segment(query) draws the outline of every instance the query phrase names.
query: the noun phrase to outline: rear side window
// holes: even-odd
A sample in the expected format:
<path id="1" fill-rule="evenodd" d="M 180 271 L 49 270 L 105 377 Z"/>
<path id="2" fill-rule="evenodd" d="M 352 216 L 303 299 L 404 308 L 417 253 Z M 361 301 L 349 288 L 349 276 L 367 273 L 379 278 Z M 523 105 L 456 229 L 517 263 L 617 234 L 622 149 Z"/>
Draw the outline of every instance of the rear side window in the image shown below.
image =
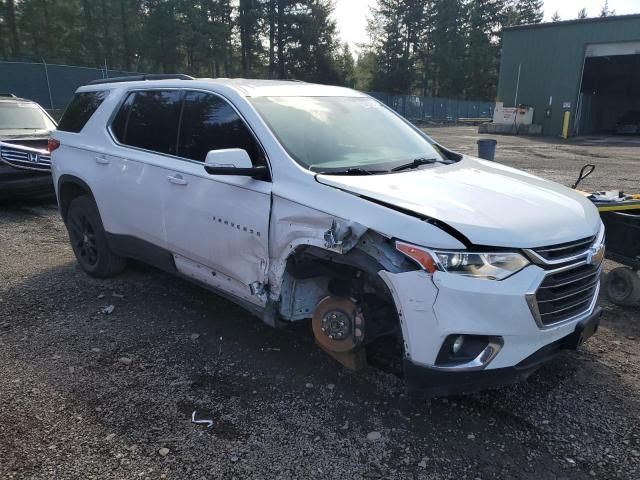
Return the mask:
<path id="1" fill-rule="evenodd" d="M 242 119 L 228 102 L 218 96 L 206 93 L 189 91 L 185 95 L 179 144 L 178 155 L 185 158 L 203 162 L 207 154 L 211 150 L 234 148 L 240 148 L 246 150 L 255 165 L 264 165 L 265 161 L 261 150 L 253 136 Z"/>
<path id="2" fill-rule="evenodd" d="M 155 90 L 130 93 L 116 116 L 112 125 L 113 134 L 120 143 L 131 146 L 162 153 L 175 155 L 177 151 L 177 145 L 178 129 L 183 92 L 178 90 Z"/>
<path id="3" fill-rule="evenodd" d="M 106 91 L 94 91 L 92 92 L 86 92 L 76 93 L 63 115 L 58 126 L 58 130 L 76 133 L 80 132 L 110 92 Z"/>

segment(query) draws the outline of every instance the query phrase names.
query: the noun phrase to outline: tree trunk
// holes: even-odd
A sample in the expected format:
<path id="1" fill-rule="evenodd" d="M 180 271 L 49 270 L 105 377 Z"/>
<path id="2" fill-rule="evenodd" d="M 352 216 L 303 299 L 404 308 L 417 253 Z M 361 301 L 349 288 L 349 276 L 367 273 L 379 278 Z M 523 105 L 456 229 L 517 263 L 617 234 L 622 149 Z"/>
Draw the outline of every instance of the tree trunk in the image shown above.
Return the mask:
<path id="1" fill-rule="evenodd" d="M 241 55 L 241 63 L 242 73 L 245 78 L 249 76 L 248 52 L 250 47 L 249 46 L 248 17 L 250 0 L 240 0 L 239 5 L 239 15 L 238 19 L 240 31 Z"/>
<path id="2" fill-rule="evenodd" d="M 284 47 L 285 49 L 285 37 L 286 31 L 284 23 L 284 0 L 278 0 L 277 25 L 278 25 L 277 32 L 278 58 L 278 79 L 286 79 L 287 76 Z"/>
<path id="3" fill-rule="evenodd" d="M 8 52 L 7 37 L 4 26 L 6 22 L 6 14 L 4 2 L 3 0 L 0 0 L 0 17 L 2 20 L 0 23 L 0 58 L 4 60 L 9 57 L 7 53 Z"/>
<path id="4" fill-rule="evenodd" d="M 49 11 L 48 4 L 47 0 L 42 0 L 42 10 L 44 21 L 44 34 L 45 38 L 49 40 L 48 45 L 42 46 L 40 52 L 42 57 L 47 57 L 47 52 L 50 60 L 56 61 L 55 54 L 51 56 L 51 53 L 56 51 L 55 45 L 57 42 L 54 37 L 51 33 Z"/>
<path id="5" fill-rule="evenodd" d="M 131 71 L 131 60 L 132 56 L 131 47 L 131 43 L 129 27 L 127 19 L 128 12 L 127 11 L 127 0 L 120 0 L 121 27 L 122 29 L 123 51 L 123 61 L 122 65 L 127 72 Z"/>
<path id="6" fill-rule="evenodd" d="M 268 14 L 269 20 L 269 78 L 276 78 L 276 64 L 275 66 L 276 59 L 275 54 L 276 32 L 276 0 L 269 0 L 269 10 Z"/>
<path id="7" fill-rule="evenodd" d="M 101 6 L 103 38 L 103 65 L 111 65 L 112 61 L 111 52 L 111 43 L 109 30 L 109 26 L 110 20 L 109 11 L 106 0 L 101 0 Z"/>
<path id="8" fill-rule="evenodd" d="M 10 43 L 10 51 L 12 57 L 19 57 L 21 53 L 20 42 L 18 34 L 16 18 L 15 1 L 13 0 L 7 0 L 5 8 L 6 10 L 6 18 L 7 26 L 9 31 Z"/>
<path id="9" fill-rule="evenodd" d="M 232 39 L 233 22 L 232 15 L 232 8 L 228 0 L 226 0 L 223 6 L 223 20 L 225 36 L 224 62 L 225 74 L 228 78 L 233 76 L 232 65 L 232 48 L 233 50 Z"/>
<path id="10" fill-rule="evenodd" d="M 96 28 L 95 21 L 92 15 L 91 0 L 82 0 L 82 8 L 85 20 L 87 36 L 85 39 L 93 56 L 94 64 L 94 68 L 100 68 L 103 62 L 99 52 L 99 47 L 96 34 Z"/>

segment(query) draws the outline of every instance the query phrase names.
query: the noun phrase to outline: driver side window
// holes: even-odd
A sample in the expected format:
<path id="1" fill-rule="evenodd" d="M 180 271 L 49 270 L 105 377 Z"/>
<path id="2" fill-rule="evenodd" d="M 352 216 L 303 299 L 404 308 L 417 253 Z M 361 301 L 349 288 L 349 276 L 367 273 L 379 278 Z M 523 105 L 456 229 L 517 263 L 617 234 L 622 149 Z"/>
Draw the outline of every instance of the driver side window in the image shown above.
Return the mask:
<path id="1" fill-rule="evenodd" d="M 177 155 L 186 158 L 197 161 L 204 162 L 207 154 L 210 150 L 216 150 L 234 148 L 246 149 L 255 167 L 266 164 L 263 152 L 251 132 L 242 119 L 228 102 L 218 96 L 203 92 L 187 91 L 184 100 Z"/>

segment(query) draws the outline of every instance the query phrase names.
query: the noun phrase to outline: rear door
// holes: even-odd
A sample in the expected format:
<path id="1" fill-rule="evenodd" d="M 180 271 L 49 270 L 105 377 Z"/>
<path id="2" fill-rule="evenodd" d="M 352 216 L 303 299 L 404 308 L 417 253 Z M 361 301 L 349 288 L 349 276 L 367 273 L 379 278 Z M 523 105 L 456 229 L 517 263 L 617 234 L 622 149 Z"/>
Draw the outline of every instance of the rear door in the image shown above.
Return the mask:
<path id="1" fill-rule="evenodd" d="M 266 165 L 265 154 L 249 127 L 230 103 L 220 96 L 209 92 L 187 91 L 184 96 L 177 156 L 181 159 L 174 159 L 171 166 L 164 174 L 168 180 L 169 193 L 165 198 L 163 222 L 165 229 L 167 247 L 175 254 L 177 268 L 185 274 L 256 304 L 264 304 L 266 299 L 262 287 L 267 283 L 268 253 L 268 233 L 271 202 L 271 183 L 242 176 L 212 176 L 204 170 L 204 160 L 210 150 L 241 148 L 247 151 L 255 165 Z"/>
<path id="2" fill-rule="evenodd" d="M 109 195 L 107 222 L 116 229 L 110 233 L 125 235 L 124 242 L 141 240 L 166 248 L 163 220 L 163 210 L 166 200 L 168 179 L 165 170 L 171 166 L 177 151 L 177 141 L 179 120 L 184 92 L 178 89 L 154 89 L 129 92 L 111 124 L 111 134 L 118 145 L 107 154 L 96 155 L 95 162 L 107 172 L 111 172 L 104 178 L 104 188 L 109 190 Z"/>

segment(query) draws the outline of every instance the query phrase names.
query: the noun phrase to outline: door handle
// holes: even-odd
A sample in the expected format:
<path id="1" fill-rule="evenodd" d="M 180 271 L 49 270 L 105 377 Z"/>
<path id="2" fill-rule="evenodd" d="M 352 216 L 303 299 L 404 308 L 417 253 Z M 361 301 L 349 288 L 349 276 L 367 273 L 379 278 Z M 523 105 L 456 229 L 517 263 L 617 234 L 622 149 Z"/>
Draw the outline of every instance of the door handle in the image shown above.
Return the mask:
<path id="1" fill-rule="evenodd" d="M 173 176 L 169 175 L 170 176 L 167 176 L 168 181 L 174 184 L 179 185 L 187 185 L 188 183 L 189 182 L 180 175 Z"/>
<path id="2" fill-rule="evenodd" d="M 95 158 L 95 162 L 101 165 L 105 165 L 109 164 L 110 161 L 106 157 L 98 156 L 96 157 Z"/>

